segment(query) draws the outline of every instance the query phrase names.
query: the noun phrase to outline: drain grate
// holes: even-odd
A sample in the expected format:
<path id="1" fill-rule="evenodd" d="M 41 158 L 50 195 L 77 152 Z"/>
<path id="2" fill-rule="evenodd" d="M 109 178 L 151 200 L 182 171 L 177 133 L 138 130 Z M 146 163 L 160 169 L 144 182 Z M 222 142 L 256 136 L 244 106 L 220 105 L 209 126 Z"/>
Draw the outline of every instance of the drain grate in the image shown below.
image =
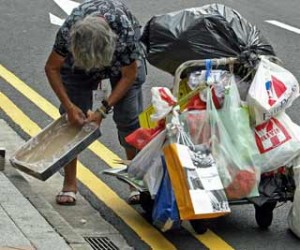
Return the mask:
<path id="1" fill-rule="evenodd" d="M 91 246 L 94 250 L 119 250 L 119 248 L 107 237 L 84 237 L 84 238 Z"/>

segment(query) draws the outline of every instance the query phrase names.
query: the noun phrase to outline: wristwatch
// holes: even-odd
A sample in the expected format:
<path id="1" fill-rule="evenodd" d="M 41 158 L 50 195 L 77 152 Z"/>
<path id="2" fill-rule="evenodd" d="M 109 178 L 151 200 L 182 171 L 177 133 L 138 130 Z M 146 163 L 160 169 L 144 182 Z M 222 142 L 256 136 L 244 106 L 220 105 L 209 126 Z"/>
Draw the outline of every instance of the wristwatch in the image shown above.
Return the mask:
<path id="1" fill-rule="evenodd" d="M 112 107 L 110 106 L 109 105 L 107 101 L 108 100 L 103 100 L 102 102 L 102 106 L 95 111 L 99 113 L 100 113 L 102 117 L 103 118 L 105 119 L 108 114 L 112 112 Z"/>
<path id="2" fill-rule="evenodd" d="M 101 107 L 95 110 L 97 111 L 94 112 L 98 112 L 101 116 L 104 120 L 105 119 L 107 115 L 105 111 L 103 106 Z"/>

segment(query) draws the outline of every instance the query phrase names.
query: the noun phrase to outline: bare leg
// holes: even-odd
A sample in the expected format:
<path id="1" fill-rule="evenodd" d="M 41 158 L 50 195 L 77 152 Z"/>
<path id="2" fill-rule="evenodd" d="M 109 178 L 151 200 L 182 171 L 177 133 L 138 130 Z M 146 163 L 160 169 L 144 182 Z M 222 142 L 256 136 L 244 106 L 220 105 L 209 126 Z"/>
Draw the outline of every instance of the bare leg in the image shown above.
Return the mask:
<path id="1" fill-rule="evenodd" d="M 135 149 L 127 149 L 129 148 L 125 149 L 126 151 L 127 160 L 132 160 L 135 156 L 137 154 L 137 150 Z M 132 197 L 132 194 L 129 198 L 128 202 L 132 204 L 136 203 L 138 202 L 140 197 L 138 196 L 140 195 L 133 195 Z M 132 193 L 137 191 L 133 186 L 129 186 L 130 191 L 131 195 Z"/>
<path id="2" fill-rule="evenodd" d="M 132 160 L 135 156 L 137 154 L 137 150 L 133 149 L 125 149 L 126 151 L 127 160 Z M 131 193 L 132 191 L 136 191 L 136 189 L 134 188 L 135 187 L 129 186 L 130 188 Z"/>
<path id="3" fill-rule="evenodd" d="M 77 181 L 76 177 L 77 163 L 77 158 L 76 158 L 69 163 L 69 164 L 64 167 L 64 171 L 65 173 L 63 186 L 62 191 L 66 192 L 71 191 L 76 193 L 77 191 Z M 65 203 L 72 202 L 73 200 L 73 198 L 68 196 L 65 196 L 61 195 L 63 196 L 58 196 L 57 199 L 58 203 Z"/>
<path id="4" fill-rule="evenodd" d="M 127 160 L 131 160 L 136 156 L 137 152 L 137 150 L 135 149 L 127 149 L 129 148 L 125 149 L 126 151 Z"/>

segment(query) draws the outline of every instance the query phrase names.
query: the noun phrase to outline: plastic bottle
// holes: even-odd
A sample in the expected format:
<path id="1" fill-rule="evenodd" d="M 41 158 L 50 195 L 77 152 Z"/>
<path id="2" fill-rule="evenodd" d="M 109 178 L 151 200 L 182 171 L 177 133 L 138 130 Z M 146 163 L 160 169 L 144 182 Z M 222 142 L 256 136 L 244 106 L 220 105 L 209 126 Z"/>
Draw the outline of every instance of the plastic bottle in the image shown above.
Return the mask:
<path id="1" fill-rule="evenodd" d="M 199 86 L 199 85 L 201 81 L 201 72 L 199 71 L 194 71 L 196 72 L 192 72 L 189 76 L 188 83 L 189 86 L 192 90 Z"/>

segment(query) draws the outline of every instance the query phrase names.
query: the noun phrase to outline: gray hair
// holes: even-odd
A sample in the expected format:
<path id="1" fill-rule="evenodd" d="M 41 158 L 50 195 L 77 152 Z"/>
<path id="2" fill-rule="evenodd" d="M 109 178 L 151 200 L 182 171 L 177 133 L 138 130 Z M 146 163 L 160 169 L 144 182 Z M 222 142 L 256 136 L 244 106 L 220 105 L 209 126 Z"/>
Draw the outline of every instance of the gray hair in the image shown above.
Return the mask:
<path id="1" fill-rule="evenodd" d="M 102 68 L 110 65 L 112 60 L 116 45 L 116 40 L 117 36 L 112 30 L 106 21 L 102 18 L 98 16 L 88 16 L 83 19 L 76 22 L 71 31 L 70 35 L 70 39 L 71 51 L 73 55 L 75 65 L 88 71 L 94 68 Z"/>

